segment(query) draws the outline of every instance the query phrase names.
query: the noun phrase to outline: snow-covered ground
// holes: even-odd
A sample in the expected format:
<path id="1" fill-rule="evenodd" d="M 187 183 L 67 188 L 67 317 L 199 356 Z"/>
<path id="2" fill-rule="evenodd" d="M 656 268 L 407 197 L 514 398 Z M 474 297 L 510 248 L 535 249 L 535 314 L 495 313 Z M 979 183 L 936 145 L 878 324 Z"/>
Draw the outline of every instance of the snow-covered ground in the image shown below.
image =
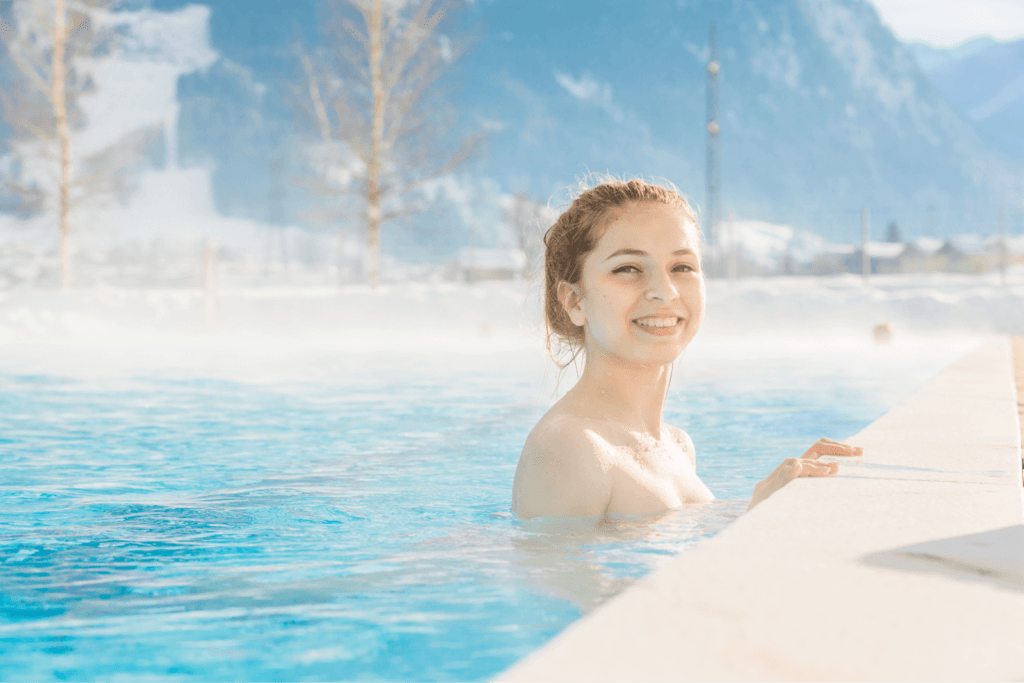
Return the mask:
<path id="1" fill-rule="evenodd" d="M 496 357 L 533 363 L 544 354 L 539 282 L 485 282 L 475 284 L 409 283 L 369 288 L 365 286 L 224 286 L 209 298 L 197 287 L 140 288 L 90 287 L 64 293 L 48 288 L 19 287 L 0 292 L 0 371 L 17 369 L 78 374 L 118 367 L 134 373 L 153 369 L 255 377 L 273 370 L 329 364 L 338 371 L 363 366 L 371 360 L 427 364 L 443 358 L 492 363 Z M 945 275 L 873 277 L 867 284 L 855 276 L 767 278 L 709 281 L 706 320 L 695 347 L 762 340 L 782 350 L 793 341 L 828 344 L 835 340 L 869 340 L 875 323 L 885 320 L 893 327 L 896 339 L 963 338 L 995 334 L 1024 334 L 1024 268 L 1017 268 L 1003 286 L 998 275 L 968 276 Z"/>
<path id="2" fill-rule="evenodd" d="M 82 287 L 63 293 L 53 288 L 21 287 L 0 291 L 0 341 L 8 343 L 49 339 L 103 340 L 136 335 L 232 336 L 343 339 L 354 348 L 362 344 L 374 347 L 400 333 L 420 340 L 434 336 L 450 340 L 477 331 L 498 338 L 541 335 L 540 282 L 493 282 L 469 284 L 412 282 L 380 285 L 376 290 L 364 285 L 223 286 L 210 298 L 197 286 L 134 288 L 106 286 Z M 999 274 L 971 275 L 934 274 L 872 276 L 868 282 L 855 275 L 820 277 L 768 277 L 709 281 L 704 336 L 727 336 L 755 332 L 765 334 L 868 333 L 876 322 L 885 320 L 906 333 L 1024 334 L 1024 267 L 1016 267 L 1002 285 Z M 207 320 L 207 307 L 216 307 L 214 318 Z"/>
<path id="3" fill-rule="evenodd" d="M 741 334 L 748 330 L 761 333 L 841 334 L 866 335 L 877 322 L 886 321 L 902 334 L 1024 334 L 1024 266 L 1016 266 L 1008 272 L 1005 285 L 997 272 L 980 275 L 930 274 L 872 276 L 867 283 L 859 276 L 848 274 L 824 277 L 785 277 L 741 279 L 734 282 L 714 281 L 710 282 L 705 329 L 711 334 Z"/>

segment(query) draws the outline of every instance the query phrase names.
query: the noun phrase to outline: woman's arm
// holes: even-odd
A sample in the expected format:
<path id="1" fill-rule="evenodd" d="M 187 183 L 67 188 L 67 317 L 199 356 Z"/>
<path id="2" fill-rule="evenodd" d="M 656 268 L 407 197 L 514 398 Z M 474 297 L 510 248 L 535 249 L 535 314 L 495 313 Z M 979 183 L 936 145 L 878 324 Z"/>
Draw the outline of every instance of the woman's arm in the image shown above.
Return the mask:
<path id="1" fill-rule="evenodd" d="M 577 425 L 560 425 L 556 423 L 536 429 L 528 438 L 519 461 L 513 485 L 512 512 L 522 520 L 540 517 L 587 517 L 605 514 L 611 498 L 611 484 L 605 465 L 606 461 L 599 437 Z"/>
<path id="2" fill-rule="evenodd" d="M 804 477 L 823 477 L 838 472 L 839 463 L 821 463 L 816 460 L 822 455 L 849 456 L 863 456 L 863 448 L 852 446 L 824 438 L 815 443 L 801 458 L 790 458 L 785 460 L 767 478 L 755 485 L 753 497 L 748 507 L 748 511 L 795 478 Z"/>

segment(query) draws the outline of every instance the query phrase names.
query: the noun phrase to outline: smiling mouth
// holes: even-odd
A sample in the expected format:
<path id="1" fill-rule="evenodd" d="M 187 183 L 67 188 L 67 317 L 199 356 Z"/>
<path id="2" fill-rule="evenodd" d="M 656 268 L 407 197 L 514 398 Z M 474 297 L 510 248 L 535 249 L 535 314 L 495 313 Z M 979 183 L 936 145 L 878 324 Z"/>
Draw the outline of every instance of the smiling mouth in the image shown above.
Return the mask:
<path id="1" fill-rule="evenodd" d="M 683 321 L 678 317 L 648 317 L 633 320 L 632 322 L 646 331 L 666 331 L 676 327 Z"/>

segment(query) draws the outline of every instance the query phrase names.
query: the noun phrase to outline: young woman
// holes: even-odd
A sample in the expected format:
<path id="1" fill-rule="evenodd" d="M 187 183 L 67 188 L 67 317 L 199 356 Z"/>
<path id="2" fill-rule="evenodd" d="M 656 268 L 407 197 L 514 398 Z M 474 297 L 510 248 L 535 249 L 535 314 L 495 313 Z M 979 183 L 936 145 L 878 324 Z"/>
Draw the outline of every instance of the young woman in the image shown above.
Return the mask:
<path id="1" fill-rule="evenodd" d="M 545 235 L 545 313 L 549 336 L 585 358 L 584 372 L 576 385 L 546 413 L 527 438 L 514 478 L 512 510 L 521 520 L 537 517 L 591 517 L 609 514 L 642 514 L 714 499 L 710 491 L 696 475 L 694 445 L 684 430 L 662 423 L 662 413 L 673 363 L 696 335 L 703 319 L 706 298 L 696 214 L 678 192 L 638 180 L 605 182 L 580 194 Z M 823 438 L 801 457 L 786 459 L 769 477 L 755 486 L 751 508 L 796 477 L 823 477 L 838 471 L 838 464 L 817 462 L 819 455 L 860 455 L 863 450 Z"/>

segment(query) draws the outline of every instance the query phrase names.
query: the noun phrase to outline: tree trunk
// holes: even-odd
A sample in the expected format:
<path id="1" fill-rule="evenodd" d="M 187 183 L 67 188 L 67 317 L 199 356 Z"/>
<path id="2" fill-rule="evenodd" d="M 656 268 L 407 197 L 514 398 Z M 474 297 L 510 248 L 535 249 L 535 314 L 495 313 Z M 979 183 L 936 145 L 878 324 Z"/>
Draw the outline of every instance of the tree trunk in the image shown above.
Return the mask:
<path id="1" fill-rule="evenodd" d="M 370 76 L 372 116 L 370 154 L 367 179 L 367 208 L 369 247 L 369 279 L 371 287 L 377 288 L 379 277 L 379 262 L 381 211 L 380 202 L 380 181 L 384 127 L 384 110 L 385 106 L 382 68 L 383 46 L 382 24 L 383 0 L 375 0 L 373 6 L 368 27 Z"/>
<path id="2" fill-rule="evenodd" d="M 60 267 L 61 289 L 66 290 L 71 288 L 71 255 L 70 250 L 69 197 L 72 178 L 71 158 L 71 140 L 67 117 L 67 108 L 65 82 L 65 51 L 67 35 L 65 0 L 55 0 L 54 33 L 54 42 L 52 58 L 52 85 L 51 102 L 54 111 L 57 134 L 60 147 L 61 165 L 59 188 Z"/>

